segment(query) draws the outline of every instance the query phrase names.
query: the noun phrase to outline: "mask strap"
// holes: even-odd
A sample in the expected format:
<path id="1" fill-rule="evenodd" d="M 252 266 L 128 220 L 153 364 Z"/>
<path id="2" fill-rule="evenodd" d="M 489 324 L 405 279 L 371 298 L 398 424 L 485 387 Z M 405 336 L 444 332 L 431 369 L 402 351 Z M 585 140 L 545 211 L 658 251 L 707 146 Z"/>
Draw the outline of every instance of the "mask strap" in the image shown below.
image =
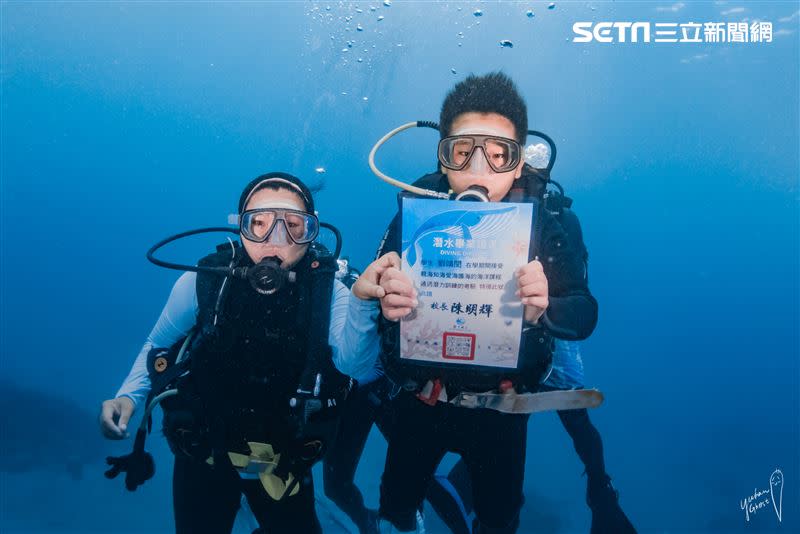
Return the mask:
<path id="1" fill-rule="evenodd" d="M 303 200 L 306 206 L 310 206 L 311 202 L 299 186 L 291 181 L 278 177 L 271 177 L 263 180 L 254 186 L 248 194 L 242 206 L 246 206 L 253 194 L 261 188 L 265 183 L 279 183 L 285 185 L 299 194 L 299 195 Z"/>

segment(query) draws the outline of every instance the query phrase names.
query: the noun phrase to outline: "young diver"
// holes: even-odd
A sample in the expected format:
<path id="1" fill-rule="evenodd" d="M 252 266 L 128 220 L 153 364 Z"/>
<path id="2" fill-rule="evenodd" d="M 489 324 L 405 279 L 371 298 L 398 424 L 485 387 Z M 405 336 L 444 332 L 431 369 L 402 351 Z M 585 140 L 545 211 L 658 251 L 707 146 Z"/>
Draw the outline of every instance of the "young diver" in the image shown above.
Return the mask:
<path id="1" fill-rule="evenodd" d="M 173 397 L 164 399 L 164 432 L 175 455 L 173 478 L 174 524 L 178 533 L 230 533 L 243 493 L 261 527 L 270 532 L 321 532 L 315 509 L 310 466 L 327 448 L 324 436 L 333 427 L 325 413 L 343 401 L 352 381 L 344 375 L 362 376 L 373 367 L 377 350 L 376 317 L 381 290 L 363 286 L 377 279 L 381 270 L 377 263 L 370 266 L 351 292 L 333 277 L 335 261 L 318 253 L 313 242 L 320 230 L 311 192 L 301 180 L 286 173 L 268 173 L 250 182 L 241 194 L 238 207 L 241 247 L 223 246 L 178 279 L 161 314 L 115 398 L 103 402 L 99 423 L 105 438 L 123 439 L 134 409 L 149 396 L 144 420 L 149 419 L 150 401 L 166 381 L 160 375 L 175 369 Z M 125 470 L 127 488 L 132 489 L 152 475 L 152 459 L 142 463 L 143 453 L 135 457 L 136 449 L 144 439 L 144 425 L 137 434 L 137 446 L 129 457 L 110 458 L 109 478 Z M 147 475 L 133 473 L 143 463 L 148 464 Z M 187 345 L 189 357 L 182 359 Z"/>
<path id="2" fill-rule="evenodd" d="M 592 513 L 590 533 L 595 534 L 626 534 L 635 533 L 634 527 L 621 508 L 618 501 L 618 493 L 614 488 L 605 469 L 602 438 L 591 421 L 587 409 L 557 411 L 564 428 L 572 439 L 575 450 L 584 465 L 587 482 L 586 499 Z M 444 478 L 438 474 L 426 497 L 454 534 L 469 534 L 472 514 L 472 490 L 464 461 L 459 461 Z M 584 371 L 579 342 L 555 339 L 551 368 L 542 381 L 540 391 L 584 389 Z M 579 221 L 574 211 L 566 207 L 557 207 L 556 217 L 573 247 L 578 250 L 588 264 L 588 257 Z"/>
<path id="3" fill-rule="evenodd" d="M 397 391 L 378 363 L 370 374 L 361 378 L 349 396 L 344 407 L 337 436 L 323 460 L 323 479 L 325 495 L 347 515 L 359 530 L 359 534 L 378 534 L 378 513 L 364 504 L 363 495 L 354 482 L 355 474 L 373 423 L 387 440 L 391 434 L 393 421 L 392 400 Z M 617 495 L 605 473 L 601 438 L 588 417 L 587 409 L 558 411 L 559 416 L 570 435 L 589 476 L 587 499 L 593 512 L 591 532 L 597 534 L 634 532 L 617 502 Z M 471 484 L 465 463 L 461 459 L 446 473 L 436 472 L 424 497 L 453 534 L 471 534 L 474 515 Z M 555 339 L 552 368 L 540 388 L 545 391 L 559 389 L 583 389 L 583 369 L 579 342 Z"/>
<path id="4" fill-rule="evenodd" d="M 550 356 L 549 336 L 580 341 L 591 334 L 597 321 L 597 304 L 589 291 L 581 255 L 571 245 L 559 223 L 545 210 L 537 210 L 538 239 L 534 241 L 529 263 L 516 272 L 517 296 L 524 306 L 525 336 L 530 339 L 523 360 L 524 372 L 493 375 L 483 380 L 458 377 L 447 371 L 429 368 L 426 384 L 417 378 L 404 384 L 411 390 L 402 390 L 396 401 L 397 419 L 389 447 L 381 485 L 380 512 L 383 529 L 389 529 L 387 522 L 402 532 L 414 530 L 414 515 L 425 495 L 437 466 L 447 451 L 459 453 L 469 470 L 475 515 L 472 532 L 515 533 L 519 525 L 526 449 L 528 414 L 466 408 L 446 402 L 461 392 L 481 393 L 496 388 L 536 391 L 541 373 L 534 372 L 536 361 Z M 443 103 L 439 126 L 442 137 L 438 153 L 443 172 L 425 177 L 439 193 L 481 192 L 493 203 L 508 200 L 513 189 L 527 188 L 523 170 L 522 146 L 527 134 L 527 108 L 512 81 L 501 73 L 478 77 L 471 76 L 454 87 Z M 386 269 L 379 282 L 387 294 L 381 299 L 383 359 L 388 371 L 393 362 L 398 362 L 398 320 L 410 314 L 418 304 L 416 291 L 407 275 L 397 268 Z M 399 216 L 395 217 L 386 234 L 381 252 L 393 254 L 397 265 L 400 246 Z"/>
<path id="5" fill-rule="evenodd" d="M 323 459 L 323 479 L 325 495 L 344 512 L 356 526 L 361 534 L 376 534 L 378 530 L 378 512 L 365 506 L 363 496 L 354 479 L 367 439 L 374 423 L 387 442 L 392 430 L 393 418 L 392 401 L 398 392 L 397 388 L 385 374 L 381 362 L 377 361 L 372 371 L 359 379 L 349 396 L 343 409 L 336 438 Z M 470 534 L 474 512 L 472 504 L 472 490 L 467 469 L 463 460 L 459 460 L 447 473 L 436 472 L 426 494 L 426 499 L 439 517 L 453 534 Z M 590 480 L 606 480 L 600 436 L 589 420 L 587 409 L 558 411 L 565 427 L 573 438 L 576 450 L 584 463 Z M 552 365 L 541 386 L 542 390 L 583 389 L 583 368 L 579 342 L 555 339 Z M 617 503 L 616 494 L 609 484 L 602 486 L 590 484 L 587 496 L 593 511 L 592 533 L 632 532 L 622 527 L 628 522 Z M 585 250 L 577 217 L 569 208 L 561 208 L 556 215 L 559 221 L 569 221 L 564 226 L 568 236 L 579 250 Z M 357 278 L 357 272 L 340 266 L 341 280 L 350 287 Z"/>

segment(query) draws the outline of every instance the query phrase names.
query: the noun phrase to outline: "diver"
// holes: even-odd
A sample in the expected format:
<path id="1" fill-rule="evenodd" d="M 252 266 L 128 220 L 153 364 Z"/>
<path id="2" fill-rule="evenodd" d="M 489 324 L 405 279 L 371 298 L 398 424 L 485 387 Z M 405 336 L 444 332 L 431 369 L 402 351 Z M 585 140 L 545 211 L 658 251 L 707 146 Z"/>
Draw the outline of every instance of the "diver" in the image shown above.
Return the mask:
<path id="1" fill-rule="evenodd" d="M 141 406 L 144 412 L 131 455 L 109 459 L 109 479 L 125 471 L 127 488 L 133 490 L 153 474 L 153 460 L 143 449 L 153 407 L 160 403 L 164 411 L 163 431 L 174 454 L 173 499 L 176 533 L 230 533 L 243 494 L 264 532 L 321 532 L 315 509 L 311 466 L 324 455 L 338 424 L 338 406 L 344 403 L 353 381 L 371 370 L 378 350 L 375 320 L 382 290 L 374 286 L 381 268 L 374 262 L 350 291 L 334 277 L 341 240 L 333 254 L 316 242 L 321 224 L 316 215 L 311 191 L 299 178 L 275 171 L 250 181 L 239 198 L 237 223 L 241 245 L 231 240 L 193 266 L 182 266 L 155 259 L 153 252 L 170 241 L 205 230 L 186 232 L 158 243 L 147 256 L 158 265 L 187 270 L 178 279 L 158 320 L 115 398 L 103 402 L 99 421 L 104 436 L 112 440 L 128 437 L 128 425 L 135 408 Z"/>
<path id="2" fill-rule="evenodd" d="M 518 371 L 486 373 L 409 365 L 399 359 L 399 320 L 411 314 L 418 305 L 417 292 L 407 274 L 399 269 L 400 234 L 398 214 L 392 221 L 382 241 L 378 257 L 391 257 L 395 267 L 385 270 L 378 281 L 387 294 L 381 300 L 382 361 L 390 377 L 404 387 L 396 399 L 397 418 L 389 447 L 381 485 L 380 510 L 383 531 L 414 531 L 414 514 L 425 496 L 439 462 L 447 452 L 459 453 L 468 471 L 474 510 L 473 532 L 512 533 L 519 528 L 529 413 L 505 413 L 487 408 L 470 408 L 453 402 L 467 393 L 472 397 L 485 395 L 491 390 L 503 393 L 537 391 L 552 353 L 552 338 L 579 340 L 590 336 L 597 322 L 597 303 L 589 291 L 583 258 L 552 214 L 539 208 L 528 263 L 516 272 L 516 296 L 524 306 L 523 353 Z M 483 76 L 471 76 L 456 85 L 444 99 L 440 116 L 438 158 L 442 171 L 421 178 L 436 197 L 518 202 L 533 194 L 536 178 L 524 173 L 523 147 L 527 133 L 527 106 L 510 78 L 499 72 Z"/>
<path id="3" fill-rule="evenodd" d="M 591 421 L 587 409 L 557 410 L 561 423 L 572 439 L 575 450 L 583 464 L 587 480 L 586 500 L 592 514 L 590 533 L 595 534 L 630 534 L 636 530 L 619 505 L 618 495 L 605 468 L 602 437 Z M 445 477 L 437 473 L 426 497 L 454 534 L 469 534 L 473 514 L 472 491 L 467 470 L 463 461 L 458 461 Z M 539 391 L 572 390 L 584 388 L 584 371 L 580 342 L 556 339 L 550 368 L 541 381 Z M 550 194 L 546 199 L 547 208 L 554 214 L 570 242 L 580 253 L 588 265 L 588 257 L 579 221 L 571 206 L 572 201 L 562 193 Z"/>
<path id="4" fill-rule="evenodd" d="M 354 482 L 355 473 L 372 426 L 376 425 L 382 436 L 388 441 L 393 423 L 392 401 L 398 392 L 398 387 L 389 380 L 379 359 L 370 373 L 360 378 L 346 401 L 336 438 L 323 459 L 323 479 L 325 495 L 347 514 L 362 534 L 378 533 L 378 511 L 365 506 L 363 495 Z M 610 484 L 610 478 L 605 472 L 602 443 L 599 433 L 590 422 L 587 409 L 557 411 L 565 428 L 573 439 L 575 448 L 584 464 L 588 477 L 587 500 L 592 511 L 592 532 L 633 532 L 632 527 L 617 503 L 617 493 Z M 474 517 L 471 486 L 468 471 L 462 459 L 447 472 L 436 471 L 424 498 L 453 534 L 470 534 Z M 583 367 L 579 342 L 555 339 L 552 363 L 540 386 L 541 391 L 579 389 L 584 388 Z M 571 205 L 571 200 L 562 194 L 550 194 L 547 198 L 547 206 L 565 229 L 567 236 L 588 260 L 578 219 L 575 214 L 566 204 Z M 350 288 L 360 274 L 344 259 L 339 261 L 340 267 L 336 277 Z M 418 529 L 423 520 L 418 515 Z"/>

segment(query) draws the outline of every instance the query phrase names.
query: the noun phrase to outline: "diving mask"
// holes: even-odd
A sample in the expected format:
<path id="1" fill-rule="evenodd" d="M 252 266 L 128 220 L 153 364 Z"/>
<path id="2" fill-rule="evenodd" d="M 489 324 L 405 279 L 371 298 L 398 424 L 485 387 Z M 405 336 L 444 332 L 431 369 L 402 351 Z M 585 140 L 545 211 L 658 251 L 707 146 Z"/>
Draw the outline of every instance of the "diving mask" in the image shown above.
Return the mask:
<path id="1" fill-rule="evenodd" d="M 276 245 L 289 244 L 289 240 L 296 244 L 306 244 L 312 242 L 317 236 L 319 232 L 319 222 L 316 216 L 299 210 L 283 208 L 266 207 L 244 211 L 240 217 L 240 231 L 243 237 L 253 242 L 262 243 L 268 241 Z"/>
<path id="2" fill-rule="evenodd" d="M 452 170 L 459 171 L 465 169 L 473 159 L 478 148 L 480 148 L 486 162 L 495 173 L 502 173 L 514 170 L 520 162 L 522 155 L 521 145 L 515 140 L 503 137 L 491 135 L 463 134 L 446 137 L 439 142 L 438 151 L 438 158 L 443 167 Z M 478 164 L 483 162 L 474 162 L 473 165 Z"/>

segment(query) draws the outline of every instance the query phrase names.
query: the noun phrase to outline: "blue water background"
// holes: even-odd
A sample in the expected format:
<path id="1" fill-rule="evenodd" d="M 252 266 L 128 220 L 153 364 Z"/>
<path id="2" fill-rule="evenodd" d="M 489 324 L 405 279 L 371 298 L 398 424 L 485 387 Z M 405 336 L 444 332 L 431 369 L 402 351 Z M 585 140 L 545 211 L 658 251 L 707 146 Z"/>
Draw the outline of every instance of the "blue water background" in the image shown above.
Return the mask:
<path id="1" fill-rule="evenodd" d="M 367 167 L 367 155 L 374 142 L 390 129 L 411 120 L 436 120 L 445 91 L 468 73 L 502 69 L 516 80 L 527 98 L 531 127 L 551 134 L 559 147 L 554 176 L 574 199 L 590 253 L 590 282 L 602 310 L 596 333 L 582 346 L 588 383 L 603 389 L 607 402 L 591 414 L 604 439 L 607 464 L 625 509 L 641 532 L 800 532 L 800 274 L 798 120 L 798 2 L 611 2 L 558 2 L 552 11 L 542 2 L 391 3 L 4 2 L 0 3 L 0 253 L 0 377 L 43 396 L 43 402 L 16 402 L 17 426 L 0 428 L 5 466 L 0 474 L 0 530 L 7 532 L 168 532 L 172 527 L 170 496 L 171 457 L 161 438 L 149 440 L 159 466 L 155 479 L 133 494 L 101 477 L 104 454 L 124 451 L 131 445 L 102 443 L 90 421 L 83 446 L 63 442 L 56 419 L 78 431 L 116 391 L 158 315 L 177 274 L 148 264 L 143 253 L 158 239 L 183 229 L 224 224 L 246 182 L 265 171 L 284 170 L 326 185 L 317 202 L 321 218 L 337 225 L 345 235 L 345 252 L 356 265 L 367 265 L 395 208 L 395 189 L 378 181 Z M 531 418 L 521 532 L 588 532 L 589 520 L 582 467 L 556 416 L 547 413 Z M 574 21 L 731 22 L 771 20 L 777 33 L 771 44 L 579 44 L 571 42 Z M 435 168 L 435 132 L 415 129 L 392 140 L 377 158 L 384 171 L 408 182 Z M 746 520 L 739 502 L 767 483 L 776 467 L 785 473 L 782 524 L 770 507 Z M 374 431 L 357 476 L 369 505 L 375 506 L 386 443 Z M 76 481 L 68 474 L 64 458 L 89 451 L 93 459 Z M 206 252 L 211 240 L 171 249 L 188 262 Z M 428 532 L 443 531 L 431 517 Z"/>

